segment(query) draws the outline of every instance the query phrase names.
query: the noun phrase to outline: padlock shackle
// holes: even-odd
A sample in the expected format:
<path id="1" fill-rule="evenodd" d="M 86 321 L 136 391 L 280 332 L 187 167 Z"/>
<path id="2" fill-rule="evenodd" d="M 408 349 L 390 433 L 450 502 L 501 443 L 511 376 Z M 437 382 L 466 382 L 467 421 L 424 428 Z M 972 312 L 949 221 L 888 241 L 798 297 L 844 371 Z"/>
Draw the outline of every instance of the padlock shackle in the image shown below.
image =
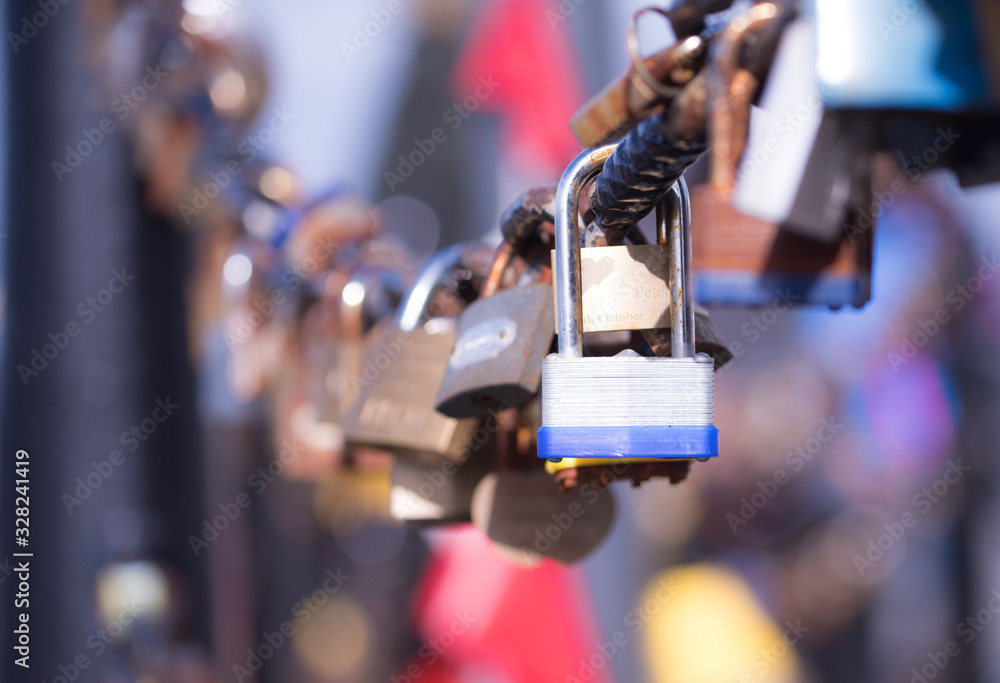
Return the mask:
<path id="1" fill-rule="evenodd" d="M 490 270 L 482 285 L 478 298 L 481 299 L 490 297 L 498 291 L 504 274 L 515 256 L 515 247 L 511 242 L 503 241 L 497 248 Z"/>
<path id="2" fill-rule="evenodd" d="M 585 151 L 574 159 L 561 177 L 557 190 L 555 210 L 556 246 L 555 277 L 559 355 L 565 358 L 582 358 L 582 326 L 581 260 L 579 236 L 579 197 L 585 183 L 598 173 L 618 145 L 613 144 Z M 658 241 L 668 244 L 671 267 L 669 281 L 671 296 L 671 355 L 676 358 L 694 356 L 695 330 L 692 279 L 690 269 L 692 254 L 689 225 L 691 216 L 690 197 L 686 183 L 681 176 L 657 205 L 657 221 Z"/>
<path id="3" fill-rule="evenodd" d="M 444 275 L 460 265 L 465 251 L 477 243 L 466 242 L 452 245 L 431 255 L 421 268 L 413 284 L 407 292 L 397 311 L 396 321 L 400 329 L 405 332 L 413 331 L 417 326 L 436 287 Z"/>
<path id="4" fill-rule="evenodd" d="M 573 160 L 561 176 L 557 189 L 555 204 L 555 234 L 556 262 L 555 275 L 557 306 L 557 323 L 559 355 L 566 358 L 577 358 L 583 355 L 582 341 L 583 327 L 579 232 L 579 197 L 585 183 L 599 173 L 605 162 L 617 147 L 617 143 L 583 151 Z"/>
<path id="5" fill-rule="evenodd" d="M 690 226 L 691 216 L 690 194 L 685 179 L 680 177 L 656 206 L 657 242 L 668 245 L 670 267 L 668 284 L 671 297 L 671 356 L 676 358 L 693 356 L 695 351 L 695 330 L 692 276 L 690 269 L 692 250 Z M 681 301 L 680 307 L 674 304 Z"/>

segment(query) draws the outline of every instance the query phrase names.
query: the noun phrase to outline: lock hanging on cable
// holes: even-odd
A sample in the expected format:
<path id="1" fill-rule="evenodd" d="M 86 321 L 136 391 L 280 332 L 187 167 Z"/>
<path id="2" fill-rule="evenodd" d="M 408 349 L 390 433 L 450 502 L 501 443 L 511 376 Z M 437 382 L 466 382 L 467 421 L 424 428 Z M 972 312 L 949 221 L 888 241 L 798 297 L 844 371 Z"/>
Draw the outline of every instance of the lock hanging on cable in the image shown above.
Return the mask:
<path id="1" fill-rule="evenodd" d="M 556 271 L 558 353 L 545 357 L 542 370 L 542 425 L 538 433 L 538 456 L 563 466 L 584 466 L 609 459 L 618 462 L 639 460 L 643 462 L 704 460 L 718 455 L 718 431 L 714 424 L 714 380 L 712 359 L 704 354 L 694 355 L 694 312 L 689 269 L 690 237 L 690 209 L 686 191 L 678 184 L 667 196 L 663 214 L 668 223 L 669 274 L 672 356 L 648 358 L 628 349 L 613 357 L 584 357 L 579 234 L 579 195 L 585 183 L 599 171 L 610 152 L 608 147 L 583 151 L 564 172 L 558 187 L 556 205 Z"/>

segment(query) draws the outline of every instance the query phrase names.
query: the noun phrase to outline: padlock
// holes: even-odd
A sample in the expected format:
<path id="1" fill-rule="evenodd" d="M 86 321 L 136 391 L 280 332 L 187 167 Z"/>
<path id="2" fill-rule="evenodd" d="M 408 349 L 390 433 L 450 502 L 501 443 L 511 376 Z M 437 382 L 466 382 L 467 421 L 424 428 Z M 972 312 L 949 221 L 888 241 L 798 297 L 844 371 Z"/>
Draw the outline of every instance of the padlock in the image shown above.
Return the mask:
<path id="1" fill-rule="evenodd" d="M 471 521 L 470 512 L 473 494 L 477 485 L 495 466 L 494 460 L 486 454 L 492 452 L 492 444 L 485 444 L 482 448 L 484 454 L 466 458 L 461 462 L 446 460 L 432 464 L 397 458 L 392 462 L 389 498 L 390 516 L 395 520 L 421 523 L 425 525 Z"/>
<path id="2" fill-rule="evenodd" d="M 442 278 L 459 267 L 469 245 L 459 244 L 438 252 L 427 261 L 397 312 L 396 320 L 380 323 L 372 333 L 368 355 L 362 372 L 350 381 L 358 387 L 358 395 L 344 415 L 344 430 L 347 443 L 393 451 L 400 457 L 432 464 L 442 460 L 463 461 L 468 455 L 469 441 L 479 421 L 475 419 L 458 420 L 436 412 L 433 405 L 455 338 L 455 318 L 437 316 L 423 322 L 428 305 Z"/>
<path id="3" fill-rule="evenodd" d="M 324 278 L 323 295 L 303 313 L 296 340 L 297 353 L 285 381 L 277 387 L 275 402 L 275 441 L 279 446 L 289 440 L 302 444 L 303 453 L 286 467 L 285 475 L 292 479 L 316 480 L 336 470 L 344 458 L 344 438 L 341 424 L 344 412 L 354 397 L 355 389 L 349 379 L 358 375 L 361 364 L 361 347 L 364 331 L 362 304 L 365 292 L 362 283 L 342 272 L 332 272 Z"/>
<path id="4" fill-rule="evenodd" d="M 714 424 L 714 380 L 712 359 L 705 355 L 694 355 L 694 315 L 685 246 L 690 207 L 671 202 L 669 235 L 672 348 L 670 357 L 646 358 L 629 349 L 609 358 L 583 357 L 582 347 L 583 334 L 578 213 L 580 192 L 585 182 L 599 171 L 607 153 L 602 149 L 585 151 L 572 162 L 561 178 L 557 194 L 556 233 L 556 285 L 559 352 L 545 357 L 542 374 L 542 425 L 538 433 L 538 455 L 567 470 L 609 460 L 625 465 L 657 464 L 663 460 L 684 469 L 692 459 L 704 460 L 718 455 L 718 431 Z"/>
<path id="5" fill-rule="evenodd" d="M 471 521 L 486 535 L 501 554 L 520 564 L 530 566 L 537 564 L 545 556 L 568 564 L 580 560 L 595 550 L 604 540 L 610 531 L 616 515 L 614 495 L 605 488 L 581 488 L 569 495 L 561 494 L 559 485 L 542 470 L 521 471 L 505 470 L 489 473 L 478 482 L 471 503 Z M 553 527 L 553 520 L 564 520 L 557 525 Z"/>
<path id="6" fill-rule="evenodd" d="M 228 349 L 227 374 L 232 392 L 240 401 L 249 401 L 260 396 L 270 388 L 282 363 L 282 355 L 288 333 L 286 324 L 290 306 L 282 306 L 282 301 L 275 295 L 276 289 L 268 289 L 263 267 L 269 255 L 265 247 L 250 240 L 241 240 L 230 251 L 222 267 L 222 313 L 223 337 Z"/>
<path id="7" fill-rule="evenodd" d="M 862 201 L 871 201 L 871 157 L 849 134 L 842 113 L 824 108 L 813 68 L 802 68 L 811 63 L 815 55 L 815 27 L 806 19 L 798 19 L 784 30 L 757 108 L 751 111 L 746 151 L 738 172 L 732 202 L 737 211 L 779 224 L 785 229 L 816 240 L 837 244 L 842 240 L 848 212 Z M 735 68 L 735 55 L 725 57 L 730 69 Z"/>
<path id="8" fill-rule="evenodd" d="M 694 245 L 693 258 L 697 299 L 707 305 L 768 306 L 779 298 L 799 305 L 814 304 L 863 306 L 870 298 L 873 230 L 848 237 L 848 225 L 855 224 L 863 206 L 871 204 L 870 185 L 854 169 L 855 161 L 848 158 L 842 186 L 830 195 L 830 188 L 822 187 L 827 196 L 814 204 L 826 206 L 833 218 L 823 216 L 811 229 L 815 238 L 804 235 L 811 230 L 800 225 L 793 230 L 776 221 L 747 215 L 734 208 L 735 189 L 740 182 L 738 170 L 748 136 L 751 106 L 760 79 L 739 63 L 748 36 L 774 20 L 760 12 L 768 3 L 755 6 L 744 22 L 729 27 L 716 42 L 709 68 L 710 126 L 713 136 L 708 183 L 693 190 L 694 215 L 691 227 Z M 795 224 L 810 220 L 808 214 L 791 202 L 783 219 Z M 770 196 L 795 193 L 787 181 L 771 185 Z M 803 166 L 803 175 L 821 177 L 827 172 L 811 172 Z M 798 30 L 793 27 L 790 37 L 793 45 Z M 826 137 L 819 138 L 817 146 L 827 145 Z M 821 169 L 829 164 L 822 158 Z"/>
<path id="9" fill-rule="evenodd" d="M 475 521 L 470 512 L 474 495 L 484 477 L 499 469 L 517 468 L 522 470 L 528 467 L 546 477 L 538 466 L 534 445 L 538 424 L 536 399 L 524 407 L 493 411 L 480 424 L 470 442 L 468 454 L 464 461 L 458 463 L 448 460 L 432 465 L 395 459 L 392 471 L 392 484 L 390 492 L 390 511 L 393 519 L 417 522 L 424 526 L 448 522 Z M 518 500 L 522 500 L 525 492 L 510 491 Z"/>
<path id="10" fill-rule="evenodd" d="M 540 381 L 542 359 L 550 350 L 554 334 L 554 316 L 551 285 L 546 282 L 510 287 L 494 293 L 517 253 L 515 246 L 506 240 L 498 247 L 493 266 L 479 298 L 468 306 L 459 317 L 457 335 L 435 403 L 437 410 L 454 418 L 483 417 L 488 411 L 523 405 L 537 393 Z"/>

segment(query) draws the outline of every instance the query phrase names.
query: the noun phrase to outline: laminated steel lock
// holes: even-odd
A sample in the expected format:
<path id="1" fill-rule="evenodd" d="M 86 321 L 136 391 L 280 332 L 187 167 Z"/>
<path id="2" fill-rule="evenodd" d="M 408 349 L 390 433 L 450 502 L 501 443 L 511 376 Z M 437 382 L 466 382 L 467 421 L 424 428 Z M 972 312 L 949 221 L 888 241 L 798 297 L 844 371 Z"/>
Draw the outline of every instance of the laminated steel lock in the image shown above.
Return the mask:
<path id="1" fill-rule="evenodd" d="M 688 273 L 685 235 L 690 218 L 688 206 L 672 203 L 669 236 L 672 345 L 672 357 L 646 358 L 628 349 L 613 357 L 583 357 L 582 348 L 583 333 L 579 235 L 579 194 L 584 183 L 599 171 L 609 152 L 605 149 L 587 150 L 575 159 L 561 178 L 557 194 L 556 233 L 556 282 L 559 352 L 545 357 L 542 373 L 542 425 L 538 433 L 538 456 L 556 462 L 566 459 L 628 459 L 673 460 L 706 459 L 718 455 L 718 431 L 714 424 L 714 379 L 712 358 L 694 354 L 694 311 Z"/>
<path id="2" fill-rule="evenodd" d="M 551 285 L 544 282 L 512 287 L 493 293 L 514 259 L 516 251 L 512 243 L 504 242 L 498 248 L 494 263 L 479 299 L 470 304 L 459 316 L 457 335 L 435 403 L 438 410 L 452 417 L 461 418 L 486 416 L 487 411 L 523 405 L 537 393 L 540 381 L 542 360 L 551 348 L 554 331 L 554 315 Z"/>
<path id="3" fill-rule="evenodd" d="M 348 409 L 344 419 L 344 431 L 348 443 L 393 451 L 400 457 L 432 463 L 445 459 L 460 462 L 468 456 L 468 442 L 478 423 L 476 419 L 456 420 L 435 411 L 433 405 L 455 338 L 453 317 L 433 317 L 423 322 L 428 304 L 443 277 L 458 268 L 469 245 L 459 244 L 439 252 L 428 260 L 398 310 L 396 319 L 379 324 L 373 332 L 364 369 L 354 380 L 358 385 L 358 396 Z"/>

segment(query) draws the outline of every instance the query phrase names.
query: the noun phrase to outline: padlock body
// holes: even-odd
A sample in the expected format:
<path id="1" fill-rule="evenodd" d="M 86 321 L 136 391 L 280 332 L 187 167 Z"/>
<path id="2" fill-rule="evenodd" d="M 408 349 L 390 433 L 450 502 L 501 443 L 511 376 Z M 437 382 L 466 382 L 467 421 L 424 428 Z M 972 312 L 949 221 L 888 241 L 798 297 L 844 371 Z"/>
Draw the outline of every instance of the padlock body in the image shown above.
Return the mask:
<path id="1" fill-rule="evenodd" d="M 469 438 L 477 426 L 478 420 L 456 420 L 434 410 L 433 401 L 443 376 L 454 338 L 454 332 L 430 333 L 422 329 L 404 332 L 393 322 L 385 322 L 375 329 L 364 366 L 359 375 L 351 380 L 359 385 L 358 395 L 345 414 L 343 425 L 347 443 L 394 451 L 399 456 L 426 462 L 433 462 L 442 458 L 460 462 L 467 455 Z"/>
<path id="2" fill-rule="evenodd" d="M 549 284 L 536 284 L 503 290 L 487 298 L 474 301 L 460 315 L 454 345 L 435 402 L 437 409 L 444 414 L 457 418 L 482 417 L 492 410 L 519 406 L 528 402 L 538 391 L 541 375 L 542 360 L 548 352 L 554 335 L 554 313 L 552 291 Z"/>
<path id="3" fill-rule="evenodd" d="M 702 355 L 686 358 L 645 358 L 631 351 L 616 356 L 567 358 L 551 353 L 543 363 L 542 386 L 542 426 L 538 433 L 538 456 L 550 460 L 569 458 L 609 458 L 703 459 L 718 456 L 718 431 L 714 424 L 714 380 L 712 359 Z"/>

